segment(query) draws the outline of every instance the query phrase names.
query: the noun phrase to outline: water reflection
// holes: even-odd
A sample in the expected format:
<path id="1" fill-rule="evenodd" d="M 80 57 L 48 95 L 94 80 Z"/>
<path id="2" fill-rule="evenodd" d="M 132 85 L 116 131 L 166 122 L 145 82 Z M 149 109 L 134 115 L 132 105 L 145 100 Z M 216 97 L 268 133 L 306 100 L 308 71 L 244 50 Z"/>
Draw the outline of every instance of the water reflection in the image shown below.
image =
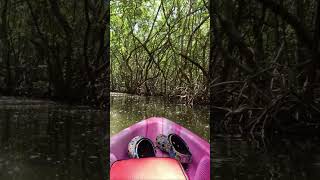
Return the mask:
<path id="1" fill-rule="evenodd" d="M 103 179 L 105 176 L 105 156 L 104 154 L 106 146 L 103 140 L 103 135 L 101 132 L 103 121 L 103 116 L 107 114 L 86 107 L 61 105 L 46 101 L 27 100 L 1 97 L 0 102 L 0 179 L 9 180 L 13 179 L 17 180 L 71 179 Z"/>
<path id="2" fill-rule="evenodd" d="M 29 100 L 1 97 L 0 102 L 0 180 L 36 180 L 105 179 L 106 166 L 105 162 L 107 157 L 104 152 L 107 146 L 103 140 L 101 131 L 104 118 L 107 114 L 86 107 L 76 106 L 68 106 L 46 101 Z M 214 180 L 221 180 L 236 179 L 240 180 L 255 179 L 316 180 L 320 179 L 320 140 L 316 138 L 293 138 L 289 139 L 277 137 L 269 139 L 259 139 L 225 136 L 215 137 L 211 145 Z M 188 128 L 205 139 L 209 139 L 209 130 L 208 109 L 204 107 L 189 108 L 183 105 L 170 103 L 156 98 L 146 98 L 135 96 L 115 95 L 111 96 L 111 135 L 143 119 L 152 116 L 164 116 Z"/>
<path id="3" fill-rule="evenodd" d="M 213 165 L 213 179 L 218 180 L 242 180 L 255 179 L 259 180 L 263 179 L 270 180 L 278 179 L 291 180 L 316 180 L 320 179 L 320 140 L 316 138 L 286 138 L 274 137 L 267 139 L 261 139 L 249 137 L 223 135 L 217 136 L 211 144 L 211 149 Z M 119 94 L 111 94 L 111 134 L 114 134 L 127 127 L 145 118 L 152 116 L 164 116 L 188 128 L 205 139 L 209 140 L 209 130 L 208 109 L 205 107 L 200 107 L 190 108 L 183 105 L 175 104 L 156 98 L 147 98 L 143 97 Z"/>
<path id="4" fill-rule="evenodd" d="M 214 179 L 218 180 L 233 179 L 245 180 L 250 179 L 266 179 L 270 180 L 275 179 L 296 180 L 313 180 L 320 179 L 320 154 L 319 139 L 303 139 L 295 138 L 289 139 L 277 137 L 274 137 L 268 140 L 260 140 L 249 138 L 244 139 L 240 138 L 220 137 L 221 138 L 216 138 L 212 144 L 213 167 L 214 173 Z"/>
<path id="5" fill-rule="evenodd" d="M 110 129 L 112 135 L 113 135 L 137 122 L 141 121 L 143 119 L 154 116 L 158 116 L 165 117 L 189 129 L 203 138 L 209 141 L 210 137 L 209 126 L 209 115 L 208 108 L 204 106 L 190 108 L 182 104 L 174 104 L 157 97 L 145 97 L 115 93 L 111 93 Z"/>

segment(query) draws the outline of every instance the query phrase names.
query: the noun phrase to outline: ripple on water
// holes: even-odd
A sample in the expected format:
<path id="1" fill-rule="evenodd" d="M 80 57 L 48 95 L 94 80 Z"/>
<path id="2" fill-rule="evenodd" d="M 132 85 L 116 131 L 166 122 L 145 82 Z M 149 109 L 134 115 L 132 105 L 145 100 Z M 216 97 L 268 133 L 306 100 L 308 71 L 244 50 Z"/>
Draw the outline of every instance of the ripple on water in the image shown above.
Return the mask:
<path id="1" fill-rule="evenodd" d="M 111 108 L 110 115 L 111 136 L 126 128 L 142 120 L 153 116 L 164 117 L 169 119 L 189 129 L 200 136 L 208 141 L 210 136 L 209 131 L 209 115 L 207 112 L 208 108 L 204 106 L 194 107 L 192 108 L 184 105 L 172 103 L 164 100 L 158 97 L 149 97 L 147 98 L 138 96 L 126 95 L 122 95 L 116 94 L 114 97 L 112 92 L 111 95 Z"/>
<path id="2" fill-rule="evenodd" d="M 83 173 L 84 171 L 90 174 L 90 179 L 100 179 L 106 174 L 101 169 L 101 159 L 89 157 L 103 149 L 105 145 L 100 141 L 103 137 L 99 138 L 100 134 L 98 129 L 102 129 L 104 119 L 103 113 L 85 106 L 72 106 L 55 103 L 49 101 L 14 98 L 0 98 L 0 179 L 37 179 L 56 180 L 56 175 L 61 179 L 86 179 L 87 175 Z M 80 152 L 75 154 L 73 152 Z"/>

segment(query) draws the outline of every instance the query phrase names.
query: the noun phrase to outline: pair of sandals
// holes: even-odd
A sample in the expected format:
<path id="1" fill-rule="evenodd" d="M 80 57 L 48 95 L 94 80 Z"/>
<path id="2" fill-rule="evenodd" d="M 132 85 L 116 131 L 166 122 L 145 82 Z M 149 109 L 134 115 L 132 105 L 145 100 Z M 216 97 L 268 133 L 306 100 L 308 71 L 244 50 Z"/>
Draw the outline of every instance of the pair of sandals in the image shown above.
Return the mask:
<path id="1" fill-rule="evenodd" d="M 183 139 L 177 135 L 172 133 L 167 136 L 161 134 L 156 137 L 156 146 L 161 150 L 168 153 L 169 157 L 173 158 L 177 160 L 182 164 L 188 164 L 192 162 L 192 155 L 190 151 L 189 152 L 189 148 Z M 136 158 L 155 157 L 156 155 L 156 149 L 152 141 L 148 138 L 147 138 L 140 136 L 136 136 L 129 142 L 128 147 L 128 154 L 130 158 Z"/>

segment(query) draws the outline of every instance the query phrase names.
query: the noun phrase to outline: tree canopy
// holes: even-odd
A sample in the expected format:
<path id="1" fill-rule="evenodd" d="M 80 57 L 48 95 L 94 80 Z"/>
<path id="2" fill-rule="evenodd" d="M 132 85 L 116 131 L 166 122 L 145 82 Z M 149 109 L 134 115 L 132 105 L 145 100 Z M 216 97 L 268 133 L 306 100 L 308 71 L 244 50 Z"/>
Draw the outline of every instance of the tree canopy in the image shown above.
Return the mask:
<path id="1" fill-rule="evenodd" d="M 50 97 L 61 100 L 76 101 L 98 104 L 104 101 L 104 89 L 108 86 L 109 82 L 107 82 L 109 61 L 106 61 L 108 36 L 108 16 L 109 18 L 108 4 L 104 1 L 92 1 L 88 0 L 78 1 L 69 1 L 39 0 L 35 1 L 25 0 L 20 1 L 12 0 L 5 0 L 0 3 L 1 18 L 0 23 L 1 34 L 0 35 L 0 44 L 1 48 L 0 57 L 0 93 L 7 95 L 22 95 L 44 97 Z"/>
<path id="2" fill-rule="evenodd" d="M 203 97 L 207 92 L 207 88 L 209 40 L 209 15 L 203 1 L 186 1 L 182 0 L 170 1 L 111 1 L 111 42 L 110 46 L 112 67 L 111 80 L 111 89 L 115 91 L 129 92 L 130 93 L 152 95 L 178 95 L 182 97 L 189 98 L 189 102 L 193 101 L 193 97 Z"/>

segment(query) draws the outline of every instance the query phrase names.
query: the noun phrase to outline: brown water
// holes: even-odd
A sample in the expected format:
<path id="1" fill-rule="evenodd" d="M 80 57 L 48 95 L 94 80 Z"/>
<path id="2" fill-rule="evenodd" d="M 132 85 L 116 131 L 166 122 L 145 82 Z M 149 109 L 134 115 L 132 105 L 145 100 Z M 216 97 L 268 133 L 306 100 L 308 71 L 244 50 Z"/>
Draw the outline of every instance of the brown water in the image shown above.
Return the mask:
<path id="1" fill-rule="evenodd" d="M 276 179 L 291 180 L 320 180 L 320 155 L 319 138 L 308 138 L 310 139 L 294 137 L 288 138 L 275 137 L 268 139 L 258 139 L 235 137 L 225 137 L 216 138 L 212 144 L 213 145 L 212 152 L 213 161 L 214 179 L 218 180 L 233 179 L 241 180 L 254 179 L 260 180 L 261 179 L 272 180 Z"/>
<path id="2" fill-rule="evenodd" d="M 266 139 L 254 139 L 250 137 L 232 137 L 228 135 L 222 135 L 216 136 L 211 144 L 211 148 L 213 165 L 212 170 L 214 175 L 212 179 L 219 180 L 242 180 L 255 179 L 259 180 L 263 179 L 272 180 L 276 179 L 293 180 L 320 180 L 320 141 L 316 138 L 303 138 L 293 137 L 289 138 L 273 137 Z M 150 98 L 120 94 L 115 93 L 111 95 L 111 134 L 114 134 L 127 127 L 141 120 L 151 116 L 162 116 L 172 120 L 178 123 L 194 132 L 204 139 L 209 140 L 210 135 L 209 128 L 209 117 L 208 108 L 204 106 L 195 107 L 191 108 L 182 104 L 176 104 L 156 98 Z"/>
<path id="3" fill-rule="evenodd" d="M 16 98 L 0 97 L 0 180 L 57 180 L 90 179 L 97 180 L 106 179 L 106 159 L 108 155 L 104 154 L 108 143 L 103 141 L 103 122 L 107 114 L 84 106 L 69 106 L 51 102 Z M 267 139 L 256 139 L 239 137 L 231 137 L 227 135 L 223 135 L 214 139 L 211 143 L 213 179 L 220 180 L 236 179 L 240 180 L 255 179 L 263 179 L 272 180 L 276 179 L 293 180 L 320 180 L 320 142 L 318 138 L 287 138 L 275 137 Z M 181 104 L 176 104 L 156 98 L 149 98 L 120 94 L 111 94 L 111 127 L 110 131 L 112 135 L 131 125 L 145 118 L 152 116 L 164 116 L 182 125 L 207 140 L 210 135 L 209 131 L 208 108 L 203 106 L 191 108 Z"/>
<path id="4" fill-rule="evenodd" d="M 171 102 L 163 100 L 158 97 L 144 97 L 124 94 L 118 93 L 111 93 L 110 129 L 111 135 L 113 135 L 126 128 L 144 119 L 155 116 L 160 117 L 164 117 L 173 121 L 189 129 L 201 137 L 209 142 L 210 136 L 209 121 L 209 117 L 208 108 L 205 106 L 199 106 L 191 108 L 183 104 L 175 104 Z"/>
<path id="5" fill-rule="evenodd" d="M 94 179 L 98 180 L 103 179 L 106 175 L 104 159 L 107 157 L 103 153 L 106 146 L 103 141 L 102 129 L 103 113 L 84 106 L 69 106 L 58 104 L 48 101 L 43 101 L 2 97 L 0 99 L 0 180 L 60 180 L 83 179 Z"/>

